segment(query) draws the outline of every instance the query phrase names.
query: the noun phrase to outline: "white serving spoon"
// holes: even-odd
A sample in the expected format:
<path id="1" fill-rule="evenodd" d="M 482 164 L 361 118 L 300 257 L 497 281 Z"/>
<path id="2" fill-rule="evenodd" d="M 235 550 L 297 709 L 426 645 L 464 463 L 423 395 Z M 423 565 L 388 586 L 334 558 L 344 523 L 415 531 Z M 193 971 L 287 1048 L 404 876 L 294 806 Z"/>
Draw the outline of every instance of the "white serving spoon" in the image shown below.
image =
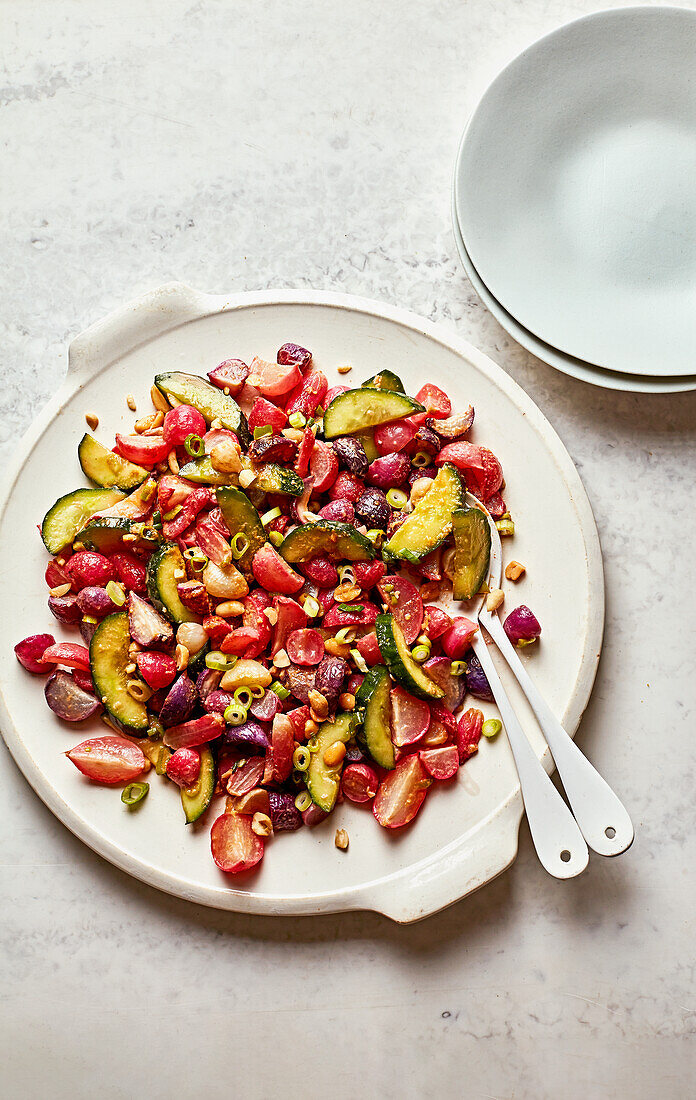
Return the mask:
<path id="1" fill-rule="evenodd" d="M 529 676 L 516 650 L 508 638 L 496 612 L 487 611 L 485 598 L 478 612 L 478 621 L 487 631 L 516 678 L 535 714 L 553 757 L 576 821 L 588 845 L 599 854 L 607 856 L 619 855 L 629 848 L 634 838 L 634 829 L 628 813 L 620 800 L 564 729 Z M 491 589 L 499 587 L 502 567 L 502 548 L 499 533 L 492 518 L 475 498 L 467 493 L 467 503 L 484 511 L 487 516 L 491 533 L 491 556 L 489 585 Z M 487 648 L 481 638 L 474 649 L 488 675 L 480 650 Z M 490 656 L 485 653 L 491 666 Z"/>

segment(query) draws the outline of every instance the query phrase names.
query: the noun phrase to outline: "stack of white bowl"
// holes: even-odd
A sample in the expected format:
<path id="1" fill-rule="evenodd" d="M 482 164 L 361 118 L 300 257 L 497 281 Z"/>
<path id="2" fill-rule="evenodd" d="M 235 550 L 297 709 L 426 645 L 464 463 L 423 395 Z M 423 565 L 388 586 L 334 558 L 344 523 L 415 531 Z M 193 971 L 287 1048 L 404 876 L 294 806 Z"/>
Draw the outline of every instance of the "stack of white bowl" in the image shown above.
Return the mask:
<path id="1" fill-rule="evenodd" d="M 565 373 L 603 387 L 644 392 L 674 392 L 696 389 L 696 82 L 692 77 L 696 46 L 696 12 L 677 8 L 648 7 L 604 11 L 566 25 L 526 49 L 497 76 L 476 107 L 462 138 L 454 175 L 453 226 L 462 261 L 477 293 L 507 331 L 528 350 Z"/>

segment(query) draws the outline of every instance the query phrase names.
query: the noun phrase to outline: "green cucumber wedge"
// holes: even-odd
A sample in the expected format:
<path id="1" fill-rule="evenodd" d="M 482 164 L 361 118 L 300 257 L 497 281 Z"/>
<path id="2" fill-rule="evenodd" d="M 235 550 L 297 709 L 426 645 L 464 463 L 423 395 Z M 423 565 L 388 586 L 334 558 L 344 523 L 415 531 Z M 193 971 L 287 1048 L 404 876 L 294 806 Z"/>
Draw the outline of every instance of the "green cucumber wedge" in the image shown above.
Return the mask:
<path id="1" fill-rule="evenodd" d="M 268 463 L 253 469 L 257 477 L 250 487 L 264 492 L 298 496 L 304 491 L 303 479 L 293 471 L 285 469 L 279 465 Z M 237 485 L 239 474 L 222 474 L 214 468 L 208 455 L 185 464 L 179 471 L 180 476 L 195 483 L 214 486 Z"/>
<path id="2" fill-rule="evenodd" d="M 328 814 L 333 810 L 338 793 L 343 762 L 333 766 L 327 765 L 324 760 L 324 751 L 337 740 L 345 744 L 352 737 L 357 720 L 355 714 L 339 713 L 333 722 L 326 722 L 321 725 L 311 744 L 317 747 L 311 754 L 310 763 L 306 774 L 307 789 L 313 802 Z"/>
<path id="3" fill-rule="evenodd" d="M 480 590 L 487 578 L 489 570 L 491 543 L 491 534 L 488 520 L 481 508 L 456 508 L 453 514 L 453 529 L 455 542 L 453 596 L 457 600 L 468 600 L 473 598 Z"/>
<path id="4" fill-rule="evenodd" d="M 199 776 L 195 784 L 187 788 L 181 788 L 181 800 L 187 824 L 191 824 L 198 820 L 207 808 L 212 798 L 215 785 L 215 761 L 211 748 L 203 747 L 200 752 L 201 762 Z"/>
<path id="5" fill-rule="evenodd" d="M 374 437 L 374 433 L 372 431 L 356 435 L 357 439 L 362 445 L 369 464 L 380 457 L 380 453 L 375 443 Z"/>
<path id="6" fill-rule="evenodd" d="M 404 639 L 401 629 L 390 614 L 384 614 L 377 617 L 376 624 L 377 641 L 383 658 L 392 678 L 408 692 L 426 701 L 435 701 L 444 698 L 444 690 L 427 675 L 421 666 L 414 659 Z"/>
<path id="7" fill-rule="evenodd" d="M 364 707 L 363 730 L 365 743 L 375 762 L 386 769 L 391 770 L 395 765 L 395 754 L 391 736 L 390 720 L 391 716 L 391 702 L 390 697 L 391 679 L 385 666 L 377 665 L 372 667 L 366 675 L 356 695 L 356 707 Z"/>
<path id="8" fill-rule="evenodd" d="M 232 538 L 239 533 L 248 540 L 248 548 L 236 563 L 237 567 L 247 574 L 251 573 L 251 562 L 254 554 L 267 540 L 266 532 L 257 511 L 244 492 L 234 487 L 221 487 L 216 490 L 216 499 L 226 525 Z"/>
<path id="9" fill-rule="evenodd" d="M 395 392 L 406 393 L 402 380 L 393 372 L 387 369 L 381 371 L 376 375 L 368 379 L 362 383 L 362 388 L 371 388 L 380 390 L 397 391 Z"/>
<path id="10" fill-rule="evenodd" d="M 148 471 L 116 454 L 102 445 L 94 437 L 87 433 L 83 437 L 78 447 L 78 456 L 82 470 L 91 481 L 104 488 L 117 488 L 127 492 L 134 489 L 143 482 L 148 475 Z"/>
<path id="11" fill-rule="evenodd" d="M 180 468 L 179 476 L 197 484 L 216 486 L 236 484 L 238 480 L 238 474 L 226 474 L 216 471 L 207 455 L 198 459 L 193 459 Z"/>
<path id="12" fill-rule="evenodd" d="M 465 493 L 457 468 L 446 463 L 438 472 L 429 490 L 383 548 L 383 557 L 387 560 L 401 560 L 416 563 L 443 543 L 451 533 L 453 528 L 452 513 L 464 503 Z"/>
<path id="13" fill-rule="evenodd" d="M 89 650 L 91 672 L 97 694 L 109 715 L 123 731 L 144 734 L 149 724 L 148 710 L 144 703 L 133 698 L 126 688 L 131 677 L 125 670 L 132 660 L 129 654 L 130 638 L 127 613 L 119 612 L 108 616 L 98 625 L 91 640 Z"/>
<path id="14" fill-rule="evenodd" d="M 82 488 L 60 497 L 44 516 L 41 527 L 42 540 L 50 554 L 56 554 L 73 541 L 89 519 L 96 513 L 107 509 L 124 498 L 124 494 L 116 489 L 94 489 Z"/>
<path id="15" fill-rule="evenodd" d="M 113 517 L 93 518 L 78 533 L 79 540 L 88 548 L 107 555 L 111 552 L 124 549 L 123 539 L 124 535 L 136 535 L 135 541 L 129 539 L 126 545 L 129 552 L 135 549 L 151 550 L 157 546 L 161 540 L 160 534 L 152 527 L 140 521 L 135 521 L 122 517 Z"/>
<path id="16" fill-rule="evenodd" d="M 177 585 L 186 578 L 185 564 L 179 547 L 174 543 L 166 543 L 151 555 L 147 568 L 147 582 L 148 594 L 152 604 L 168 618 L 175 623 L 198 622 L 198 617 L 181 602 L 178 594 Z"/>
<path id="17" fill-rule="evenodd" d="M 170 372 L 157 375 L 155 379 L 155 385 L 165 397 L 193 406 L 199 410 L 209 426 L 214 419 L 219 419 L 223 428 L 233 431 L 237 436 L 241 445 L 246 448 L 252 440 L 246 418 L 234 399 L 199 376 L 180 372 Z"/>
<path id="18" fill-rule="evenodd" d="M 371 541 L 348 524 L 320 519 L 314 523 L 296 528 L 286 536 L 280 548 L 281 555 L 290 563 L 304 562 L 318 556 L 327 556 L 335 560 L 365 561 L 374 558 L 376 551 Z"/>
<path id="19" fill-rule="evenodd" d="M 360 433 L 378 425 L 407 417 L 415 413 L 425 411 L 423 406 L 403 393 L 366 387 L 347 391 L 336 396 L 331 402 L 324 414 L 324 437 L 328 440 L 339 436 Z"/>

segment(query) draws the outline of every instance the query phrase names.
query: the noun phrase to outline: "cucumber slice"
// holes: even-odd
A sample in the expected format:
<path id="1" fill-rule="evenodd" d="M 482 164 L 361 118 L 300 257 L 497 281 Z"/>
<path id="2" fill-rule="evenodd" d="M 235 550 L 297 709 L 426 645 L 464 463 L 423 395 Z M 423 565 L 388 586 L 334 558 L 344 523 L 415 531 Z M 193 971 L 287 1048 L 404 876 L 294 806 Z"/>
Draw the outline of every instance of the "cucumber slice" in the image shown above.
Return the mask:
<path id="1" fill-rule="evenodd" d="M 87 432 L 83 437 L 78 447 L 78 456 L 81 467 L 86 476 L 97 485 L 106 488 L 114 487 L 126 491 L 131 491 L 143 482 L 148 475 L 148 471 L 107 449 Z"/>
<path id="2" fill-rule="evenodd" d="M 429 490 L 383 548 L 383 557 L 387 560 L 403 560 L 416 563 L 443 543 L 452 531 L 452 513 L 464 503 L 465 491 L 458 472 L 454 466 L 446 463 L 438 472 Z"/>
<path id="3" fill-rule="evenodd" d="M 215 418 L 221 421 L 223 428 L 233 431 L 237 436 L 241 445 L 246 448 L 252 440 L 246 418 L 235 400 L 199 376 L 178 372 L 158 374 L 155 378 L 155 385 L 166 398 L 172 397 L 179 401 L 199 409 L 209 426 Z"/>
<path id="4" fill-rule="evenodd" d="M 183 604 L 178 596 L 177 585 L 186 578 L 185 564 L 179 547 L 173 543 L 166 543 L 152 555 L 147 565 L 147 585 L 149 598 L 155 607 L 175 623 L 198 622 L 198 617 Z"/>
<path id="5" fill-rule="evenodd" d="M 200 818 L 208 806 L 212 798 L 215 784 L 215 763 L 212 751 L 204 746 L 200 751 L 201 763 L 199 777 L 195 784 L 187 788 L 181 788 L 181 800 L 187 824 L 191 824 Z"/>
<path id="6" fill-rule="evenodd" d="M 334 766 L 327 765 L 323 758 L 324 751 L 334 742 L 339 741 L 345 744 L 352 736 L 357 720 L 355 714 L 339 713 L 333 722 L 326 722 L 321 725 L 314 739 L 316 750 L 312 752 L 307 775 L 307 789 L 314 803 L 327 813 L 333 810 L 338 793 L 342 766 L 342 762 Z"/>
<path id="7" fill-rule="evenodd" d="M 94 489 L 82 488 L 60 497 L 44 516 L 41 527 L 41 536 L 49 553 L 56 554 L 73 541 L 85 524 L 95 513 L 109 508 L 124 498 L 124 494 L 116 489 Z"/>
<path id="8" fill-rule="evenodd" d="M 205 456 L 201 458 L 192 460 L 181 467 L 179 473 L 181 477 L 198 484 L 217 486 L 236 484 L 238 478 L 238 474 L 224 474 L 218 471 L 213 467 L 209 457 Z"/>
<path id="9" fill-rule="evenodd" d="M 360 433 L 356 437 L 362 445 L 369 464 L 381 456 L 374 441 L 374 432 Z"/>
<path id="10" fill-rule="evenodd" d="M 267 541 L 266 532 L 261 522 L 258 512 L 244 492 L 234 487 L 225 487 L 216 489 L 216 498 L 224 520 L 232 537 L 239 533 L 246 537 L 250 546 L 235 564 L 247 574 L 251 571 L 251 561 L 255 552 Z"/>
<path id="11" fill-rule="evenodd" d="M 419 698 L 429 701 L 438 700 L 444 698 L 444 690 L 429 677 L 414 659 L 404 639 L 402 631 L 391 615 L 384 614 L 377 617 L 376 624 L 377 641 L 382 655 L 392 678 L 409 692 Z"/>
<path id="12" fill-rule="evenodd" d="M 336 396 L 331 402 L 324 414 L 324 436 L 326 440 L 344 435 L 364 432 L 368 428 L 407 417 L 417 412 L 425 411 L 423 406 L 411 398 L 402 393 L 386 390 L 377 390 L 368 387 L 346 391 Z"/>
<path id="13" fill-rule="evenodd" d="M 391 707 L 390 695 L 391 681 L 388 671 L 382 664 L 371 668 L 365 677 L 356 695 L 356 704 L 364 707 L 363 730 L 366 746 L 376 763 L 390 771 L 395 765 L 395 756 L 390 727 Z"/>
<path id="14" fill-rule="evenodd" d="M 395 392 L 405 393 L 405 389 L 402 381 L 395 373 L 387 369 L 381 371 L 376 375 L 368 379 L 362 383 L 362 388 L 371 388 L 380 390 L 397 391 Z"/>
<path id="15" fill-rule="evenodd" d="M 130 638 L 127 613 L 119 612 L 108 616 L 98 625 L 91 639 L 89 650 L 91 672 L 97 694 L 109 714 L 121 728 L 127 731 L 141 733 L 147 730 L 149 723 L 147 707 L 129 694 L 127 687 L 130 677 L 125 668 L 132 661 L 129 652 Z"/>
<path id="16" fill-rule="evenodd" d="M 287 495 L 300 496 L 304 490 L 303 479 L 293 471 L 269 463 L 253 469 L 257 477 L 251 487 L 267 493 L 275 492 Z M 180 470 L 180 476 L 195 483 L 216 486 L 232 485 L 236 486 L 238 482 L 238 474 L 222 474 L 214 468 L 209 457 L 205 456 L 185 464 Z"/>
<path id="17" fill-rule="evenodd" d="M 477 508 L 457 508 L 453 513 L 453 528 L 455 543 L 453 597 L 457 600 L 469 600 L 479 592 L 488 575 L 491 545 L 491 534 L 488 520 L 483 511 Z"/>
<path id="18" fill-rule="evenodd" d="M 347 524 L 320 519 L 314 523 L 296 528 L 286 536 L 280 548 L 281 555 L 290 563 L 303 562 L 320 555 L 326 555 L 335 560 L 365 561 L 374 558 L 376 552 L 373 544 L 362 534 Z"/>
<path id="19" fill-rule="evenodd" d="M 78 533 L 79 540 L 88 548 L 106 554 L 123 549 L 123 536 L 127 534 L 136 534 L 136 541 L 130 541 L 126 544 L 129 551 L 134 548 L 148 550 L 156 549 L 162 538 L 155 529 L 140 521 L 135 521 L 122 517 L 105 517 L 91 520 Z"/>

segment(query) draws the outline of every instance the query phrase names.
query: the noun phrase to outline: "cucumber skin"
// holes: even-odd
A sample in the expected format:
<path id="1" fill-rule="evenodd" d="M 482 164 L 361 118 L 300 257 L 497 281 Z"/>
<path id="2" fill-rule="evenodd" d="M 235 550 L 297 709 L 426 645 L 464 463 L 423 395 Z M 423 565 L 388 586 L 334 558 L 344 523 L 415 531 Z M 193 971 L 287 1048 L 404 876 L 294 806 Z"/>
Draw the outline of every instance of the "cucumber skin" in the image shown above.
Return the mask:
<path id="1" fill-rule="evenodd" d="M 338 740 L 345 744 L 352 737 L 358 718 L 352 713 L 338 713 L 333 722 L 326 722 L 321 725 L 315 739 L 320 743 L 323 735 L 327 742 L 311 756 L 310 764 L 307 774 L 307 789 L 313 802 L 327 813 L 333 811 L 338 793 L 342 762 L 332 767 L 323 764 L 323 751 L 331 743 Z M 316 788 L 321 781 L 326 782 L 330 778 L 335 784 L 335 789 L 327 792 L 327 796 L 322 800 L 322 794 Z M 324 768 L 324 774 L 318 775 L 320 768 Z"/>
<path id="2" fill-rule="evenodd" d="M 378 615 L 375 626 L 378 644 L 388 670 L 392 678 L 407 691 L 411 694 L 427 702 L 436 702 L 444 697 L 444 691 L 430 679 L 420 666 L 410 657 L 414 667 L 432 687 L 432 692 L 418 681 L 408 668 L 402 655 L 399 651 L 393 627 L 399 629 L 392 616 L 388 614 Z M 404 642 L 404 650 L 410 654 L 408 648 Z"/>
<path id="3" fill-rule="evenodd" d="M 378 745 L 368 729 L 368 724 L 373 718 L 370 707 L 377 704 L 378 700 L 377 694 L 383 686 L 386 678 L 387 690 L 387 697 L 390 689 L 390 679 L 388 669 L 383 665 L 377 665 L 372 667 L 366 675 L 356 694 L 356 704 L 364 709 L 362 720 L 362 728 L 364 740 L 367 748 L 376 763 L 387 770 L 393 769 L 395 765 L 395 754 L 390 732 L 386 736 L 384 730 L 380 731 L 384 740 L 382 746 Z"/>
<path id="4" fill-rule="evenodd" d="M 397 530 L 389 541 L 382 549 L 383 560 L 388 563 L 396 563 L 400 561 L 405 561 L 416 564 L 434 550 L 445 543 L 452 531 L 452 522 L 439 538 L 434 538 L 430 544 L 420 552 L 405 548 L 396 551 L 390 550 L 390 546 L 397 538 L 402 530 L 414 516 L 418 517 L 419 511 L 420 502 L 407 518 L 404 524 Z M 459 501 L 455 508 L 462 504 L 465 498 L 465 491 L 458 472 L 455 467 L 450 464 L 445 464 L 438 473 L 447 472 L 449 476 L 456 478 L 456 483 L 459 487 Z M 421 514 L 426 511 L 425 504 Z M 423 500 L 427 502 L 427 495 Z"/>
<path id="5" fill-rule="evenodd" d="M 208 423 L 220 415 L 216 412 L 209 416 L 181 387 L 181 383 L 191 385 L 201 396 L 201 405 L 208 397 L 208 406 L 212 401 L 229 406 L 229 413 L 220 416 L 224 426 L 236 434 L 242 447 L 248 447 L 252 438 L 245 415 L 233 398 L 225 396 L 223 392 L 202 377 L 184 372 L 165 372 L 155 376 L 154 384 L 166 398 L 170 393 L 174 397 L 199 409 Z"/>
<path id="6" fill-rule="evenodd" d="M 124 494 L 117 489 L 87 488 L 81 488 L 63 495 L 57 499 L 44 516 L 41 526 L 41 536 L 47 550 L 52 554 L 57 554 L 73 541 L 82 527 L 91 519 L 95 512 L 100 511 L 117 503 L 124 498 Z M 93 511 L 81 518 L 80 523 L 74 532 L 59 545 L 46 533 L 46 529 L 55 518 L 54 513 L 60 515 L 61 510 L 68 507 L 70 502 L 74 503 L 74 498 L 89 499 L 91 494 L 93 502 L 98 504 Z M 97 494 L 102 497 L 101 501 L 97 503 L 94 498 Z"/>
<path id="7" fill-rule="evenodd" d="M 82 470 L 89 479 L 102 488 L 115 488 L 125 492 L 130 492 L 137 488 L 148 476 L 147 470 L 115 454 L 107 449 L 88 433 L 85 433 L 78 447 L 78 457 Z M 110 463 L 118 467 L 123 474 L 120 478 L 112 470 L 108 481 L 99 473 L 99 465 L 104 465 L 108 468 Z"/>
<path id="8" fill-rule="evenodd" d="M 100 635 L 106 632 L 110 626 L 114 626 L 117 619 L 125 624 L 125 640 L 129 641 L 127 612 L 116 612 L 105 617 L 98 626 L 90 642 L 89 650 L 90 664 L 90 669 L 95 686 L 97 696 L 102 702 L 108 714 L 124 732 L 141 734 L 148 729 L 149 717 L 145 704 L 138 704 L 129 696 L 129 702 L 135 708 L 140 708 L 141 722 L 137 724 L 125 721 L 117 715 L 109 704 L 109 693 L 113 693 L 113 686 L 103 682 L 103 675 L 100 671 L 100 659 L 103 655 L 98 652 L 101 639 Z M 125 666 L 130 659 L 128 652 L 128 643 L 123 656 L 123 676 L 126 680 Z"/>
<path id="9" fill-rule="evenodd" d="M 351 544 L 356 546 L 364 556 L 349 559 L 347 554 L 342 552 L 337 556 L 337 560 L 345 558 L 356 561 L 372 560 L 375 556 L 376 552 L 374 545 L 364 536 L 349 525 L 334 521 L 324 520 L 319 520 L 313 524 L 295 528 L 284 540 L 280 548 L 281 555 L 290 563 L 304 562 L 323 552 L 331 556 L 331 548 L 324 545 L 314 537 L 317 533 L 323 533 L 329 536 L 333 533 L 342 539 L 347 539 Z M 299 557 L 292 556 L 294 544 L 301 546 L 308 541 L 310 542 L 309 553 Z M 312 541 L 315 545 L 311 546 Z"/>
<path id="10" fill-rule="evenodd" d="M 169 621 L 180 624 L 184 622 L 199 622 L 198 618 L 179 601 L 185 617 L 181 617 L 182 613 L 177 610 L 176 614 L 163 599 L 160 592 L 159 570 L 167 555 L 174 549 L 181 559 L 181 568 L 185 571 L 183 557 L 176 543 L 165 543 L 161 548 L 152 554 L 147 564 L 147 588 L 149 598 L 155 608 L 163 614 Z"/>
<path id="11" fill-rule="evenodd" d="M 180 795 L 187 825 L 192 824 L 200 818 L 209 805 L 213 795 L 215 784 L 215 762 L 213 754 L 210 748 L 204 747 L 201 751 L 201 761 L 199 778 L 192 788 L 181 788 Z"/>
<path id="12" fill-rule="evenodd" d="M 324 438 L 328 440 L 344 435 L 351 435 L 363 433 L 368 429 L 390 421 L 402 419 L 415 413 L 426 411 L 420 403 L 404 394 L 390 390 L 378 390 L 371 387 L 360 387 L 337 395 L 331 402 L 324 415 Z M 378 409 L 380 405 L 391 406 L 383 415 L 371 420 L 368 414 L 368 409 L 376 405 Z"/>
<path id="13" fill-rule="evenodd" d="M 257 510 L 243 491 L 234 487 L 219 487 L 216 491 L 216 499 L 224 520 L 230 532 L 231 537 L 238 533 L 244 534 L 249 539 L 249 548 L 235 564 L 247 575 L 251 572 L 251 562 L 255 552 L 263 546 L 267 540 L 266 532 L 262 524 Z M 241 515 L 241 522 L 236 513 Z"/>
<path id="14" fill-rule="evenodd" d="M 480 509 L 473 507 L 456 509 L 453 514 L 453 527 L 455 542 L 455 552 L 454 565 L 455 569 L 453 587 L 453 599 L 465 601 L 474 598 L 480 590 L 483 583 L 488 575 L 490 563 L 491 537 L 487 517 Z M 457 561 L 459 550 L 457 543 L 457 531 L 459 518 L 463 521 L 466 517 L 470 517 L 475 512 L 482 519 L 487 537 L 487 549 L 483 566 L 475 577 L 473 583 L 468 585 L 465 583 L 467 578 L 464 572 L 457 569 Z M 465 568 L 471 569 L 471 564 Z"/>
<path id="15" fill-rule="evenodd" d="M 388 369 L 385 369 L 363 382 L 361 388 L 370 388 L 405 393 L 405 389 L 402 381 L 398 375 Z M 375 383 L 380 380 L 378 385 Z"/>

